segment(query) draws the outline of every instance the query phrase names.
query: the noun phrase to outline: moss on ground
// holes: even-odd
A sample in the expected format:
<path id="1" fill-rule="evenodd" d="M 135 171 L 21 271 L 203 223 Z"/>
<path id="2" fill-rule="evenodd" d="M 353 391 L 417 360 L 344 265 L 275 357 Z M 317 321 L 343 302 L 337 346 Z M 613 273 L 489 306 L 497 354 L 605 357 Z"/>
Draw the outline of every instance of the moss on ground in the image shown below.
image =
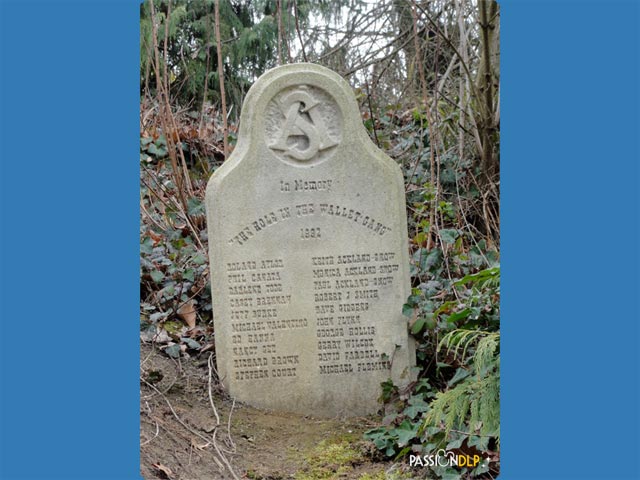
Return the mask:
<path id="1" fill-rule="evenodd" d="M 305 456 L 306 467 L 295 475 L 295 480 L 328 480 L 344 476 L 353 470 L 354 466 L 365 461 L 362 452 L 346 440 L 341 439 L 337 441 L 322 441 Z"/>
<path id="2" fill-rule="evenodd" d="M 389 472 L 385 469 L 388 465 L 378 467 L 373 464 L 361 442 L 359 435 L 347 434 L 327 440 L 323 440 L 306 453 L 298 451 L 294 453 L 298 455 L 303 455 L 304 466 L 294 476 L 295 480 L 342 480 L 346 479 L 363 480 L 406 480 L 414 478 L 408 472 L 404 472 L 400 469 L 392 468 Z"/>

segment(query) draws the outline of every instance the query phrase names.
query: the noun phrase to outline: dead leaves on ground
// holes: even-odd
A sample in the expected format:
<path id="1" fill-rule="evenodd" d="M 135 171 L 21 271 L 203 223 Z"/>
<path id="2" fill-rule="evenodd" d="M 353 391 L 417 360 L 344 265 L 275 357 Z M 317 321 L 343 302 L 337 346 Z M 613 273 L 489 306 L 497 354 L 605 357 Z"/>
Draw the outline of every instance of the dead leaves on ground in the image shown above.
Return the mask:
<path id="1" fill-rule="evenodd" d="M 191 299 L 180 306 L 177 311 L 178 316 L 186 323 L 189 328 L 194 328 L 196 324 L 196 303 L 194 299 Z"/>
<path id="2" fill-rule="evenodd" d="M 169 312 L 158 314 L 150 320 L 155 322 L 149 325 L 140 332 L 141 342 L 157 344 L 168 355 L 173 358 L 178 358 L 182 356 L 189 356 L 188 351 L 205 352 L 211 349 L 212 342 L 208 341 L 213 332 L 211 327 L 201 327 L 196 325 L 197 317 L 197 303 L 193 298 L 178 307 L 173 316 Z"/>

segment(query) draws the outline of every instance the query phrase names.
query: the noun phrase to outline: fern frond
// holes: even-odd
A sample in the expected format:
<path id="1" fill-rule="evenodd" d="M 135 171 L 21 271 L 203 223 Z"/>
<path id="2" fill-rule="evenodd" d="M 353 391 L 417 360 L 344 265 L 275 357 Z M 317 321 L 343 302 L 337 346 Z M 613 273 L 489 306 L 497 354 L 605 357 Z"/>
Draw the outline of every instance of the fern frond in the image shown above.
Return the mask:
<path id="1" fill-rule="evenodd" d="M 473 356 L 473 364 L 475 370 L 479 376 L 483 376 L 488 370 L 494 366 L 496 359 L 500 336 L 496 331 L 492 333 L 486 333 L 484 338 L 480 339 L 477 345 L 476 350 Z"/>
<path id="2" fill-rule="evenodd" d="M 488 332 L 480 330 L 455 329 L 445 335 L 438 345 L 438 352 L 445 346 L 448 353 L 452 353 L 462 361 L 465 359 L 469 347 L 478 342 L 478 347 L 482 342 L 481 337 L 490 338 L 489 343 L 483 346 L 483 348 L 489 348 L 493 345 L 499 345 L 499 332 Z M 462 349 L 462 355 L 459 354 L 460 349 Z"/>
<path id="3" fill-rule="evenodd" d="M 431 403 L 431 408 L 425 417 L 423 427 L 437 427 L 443 423 L 447 438 L 452 429 L 461 430 L 471 435 L 492 436 L 499 442 L 500 430 L 499 403 L 499 354 L 500 332 L 458 329 L 450 332 L 439 343 L 438 350 L 445 348 L 457 356 L 463 363 L 467 358 L 467 351 L 475 347 L 470 364 L 472 375 L 464 379 L 454 387 L 444 392 L 439 392 Z"/>

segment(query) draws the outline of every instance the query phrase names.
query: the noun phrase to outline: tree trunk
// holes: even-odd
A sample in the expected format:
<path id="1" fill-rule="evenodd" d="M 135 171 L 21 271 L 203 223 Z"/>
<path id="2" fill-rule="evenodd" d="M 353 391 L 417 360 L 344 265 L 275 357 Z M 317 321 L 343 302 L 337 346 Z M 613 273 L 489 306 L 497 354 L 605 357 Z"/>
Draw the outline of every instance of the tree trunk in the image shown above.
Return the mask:
<path id="1" fill-rule="evenodd" d="M 481 156 L 480 167 L 482 174 L 482 184 L 486 185 L 497 182 L 499 171 L 499 142 L 496 109 L 498 105 L 497 96 L 499 85 L 499 13 L 497 3 L 493 0 L 478 0 L 480 34 L 480 63 L 477 80 L 477 89 L 480 94 L 479 103 L 480 121 L 478 127 L 481 143 Z"/>
<path id="2" fill-rule="evenodd" d="M 215 0 L 214 6 L 216 43 L 218 66 L 218 72 L 221 100 L 222 107 L 223 135 L 223 144 L 225 159 L 228 157 L 229 150 L 228 145 L 228 129 L 227 116 L 226 99 L 224 81 L 224 67 L 222 57 L 222 46 L 220 30 L 219 0 Z"/>

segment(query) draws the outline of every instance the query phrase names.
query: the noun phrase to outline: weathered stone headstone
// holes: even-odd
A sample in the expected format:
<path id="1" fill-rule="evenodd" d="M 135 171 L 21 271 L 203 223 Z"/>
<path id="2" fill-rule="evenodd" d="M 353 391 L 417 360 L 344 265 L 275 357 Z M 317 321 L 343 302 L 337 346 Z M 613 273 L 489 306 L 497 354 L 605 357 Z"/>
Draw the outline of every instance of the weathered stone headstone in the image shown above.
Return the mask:
<path id="1" fill-rule="evenodd" d="M 310 64 L 294 64 L 273 69 L 262 76 L 248 92 L 242 111 L 238 144 L 232 155 L 210 178 L 206 197 L 217 364 L 219 375 L 232 396 L 256 407 L 321 416 L 352 416 L 377 412 L 382 382 L 391 378 L 397 385 L 409 382 L 415 358 L 401 307 L 410 293 L 406 216 L 403 181 L 399 167 L 371 142 L 362 124 L 353 91 L 343 79 L 326 68 Z"/>

